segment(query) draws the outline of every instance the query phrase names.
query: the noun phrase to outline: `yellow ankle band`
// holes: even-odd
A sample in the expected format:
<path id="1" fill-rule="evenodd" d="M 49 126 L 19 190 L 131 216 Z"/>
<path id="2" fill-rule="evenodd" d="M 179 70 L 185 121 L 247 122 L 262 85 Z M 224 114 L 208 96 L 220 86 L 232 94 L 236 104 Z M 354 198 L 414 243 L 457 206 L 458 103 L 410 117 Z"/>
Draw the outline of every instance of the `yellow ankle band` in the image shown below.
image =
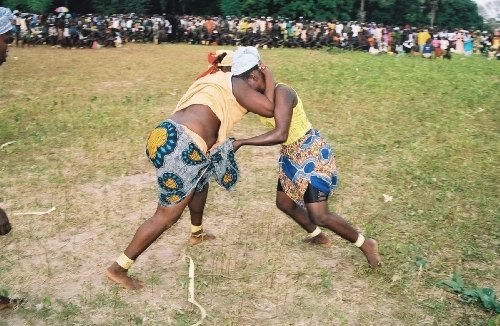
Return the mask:
<path id="1" fill-rule="evenodd" d="M 203 230 L 203 226 L 201 225 L 199 226 L 191 225 L 191 233 L 195 233 Z"/>
<path id="2" fill-rule="evenodd" d="M 118 265 L 127 270 L 131 267 L 134 262 L 135 261 L 129 258 L 123 253 L 117 258 L 117 260 L 116 261 Z"/>

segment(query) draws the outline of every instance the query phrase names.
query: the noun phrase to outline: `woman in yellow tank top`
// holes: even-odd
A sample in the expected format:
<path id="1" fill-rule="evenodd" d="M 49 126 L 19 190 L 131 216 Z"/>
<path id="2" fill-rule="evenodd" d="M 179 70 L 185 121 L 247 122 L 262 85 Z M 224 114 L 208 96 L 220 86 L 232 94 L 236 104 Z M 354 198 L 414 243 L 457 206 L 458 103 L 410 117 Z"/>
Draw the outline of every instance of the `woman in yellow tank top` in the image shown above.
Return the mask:
<path id="1" fill-rule="evenodd" d="M 327 200 L 335 188 L 337 181 L 337 172 L 333 150 L 324 138 L 322 138 L 318 130 L 312 128 L 304 110 L 301 99 L 292 88 L 284 84 L 276 84 L 274 118 L 261 118 L 265 124 L 271 126 L 272 130 L 261 135 L 247 139 L 234 140 L 233 145 L 235 151 L 243 145 L 266 146 L 282 144 L 279 162 L 279 178 L 277 187 L 276 202 L 278 208 L 293 219 L 309 233 L 308 240 L 312 243 L 330 246 L 331 242 L 322 232 L 320 226 L 328 229 L 354 244 L 363 252 L 370 266 L 375 267 L 379 265 L 381 261 L 378 251 L 378 243 L 373 239 L 367 239 L 340 216 L 335 213 L 329 211 Z"/>

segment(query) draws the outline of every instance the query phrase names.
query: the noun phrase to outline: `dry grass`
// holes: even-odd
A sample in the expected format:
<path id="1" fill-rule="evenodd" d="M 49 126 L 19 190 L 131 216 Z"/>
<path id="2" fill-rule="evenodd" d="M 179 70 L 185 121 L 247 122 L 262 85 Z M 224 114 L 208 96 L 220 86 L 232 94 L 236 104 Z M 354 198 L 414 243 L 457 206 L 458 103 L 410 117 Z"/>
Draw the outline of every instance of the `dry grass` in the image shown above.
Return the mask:
<path id="1" fill-rule="evenodd" d="M 127 245 L 137 227 L 155 211 L 154 171 L 144 155 L 144 145 L 148 132 L 171 112 L 177 100 L 204 66 L 208 47 L 180 45 L 129 45 L 125 48 L 75 51 L 47 48 L 11 49 L 9 62 L 0 69 L 0 144 L 17 141 L 0 150 L 0 205 L 9 212 L 14 228 L 11 234 L 0 239 L 0 289 L 26 299 L 26 304 L 14 311 L 0 311 L 0 325 L 88 325 L 99 324 L 188 325 L 198 321 L 199 313 L 187 300 L 187 254 L 196 261 L 196 299 L 208 310 L 206 325 L 338 325 L 485 324 L 496 319 L 476 305 L 461 304 L 455 296 L 436 287 L 437 280 L 446 279 L 457 268 L 468 283 L 499 290 L 498 231 L 498 94 L 498 63 L 477 58 L 430 62 L 412 58 L 373 57 L 357 53 L 332 55 L 323 51 L 275 50 L 263 52 L 264 61 L 274 68 L 276 79 L 292 84 L 300 93 L 313 122 L 334 144 L 342 178 L 340 188 L 331 201 L 331 208 L 380 241 L 385 266 L 377 271 L 370 270 L 359 252 L 351 245 L 330 233 L 335 245 L 330 250 L 302 244 L 305 233 L 274 207 L 278 148 L 243 148 L 238 157 L 243 178 L 235 191 L 229 194 L 212 185 L 204 223 L 219 239 L 197 247 L 188 247 L 189 218 L 187 214 L 142 255 L 131 272 L 146 283 L 144 290 L 132 293 L 117 288 L 104 279 L 104 270 Z M 235 137 L 253 135 L 263 130 L 256 117 L 248 115 L 236 128 Z M 41 216 L 18 216 L 14 213 L 53 208 L 57 211 Z M 422 257 L 428 262 L 421 274 L 415 266 L 415 258 Z M 394 195 L 394 202 L 384 203 L 383 193 Z"/>

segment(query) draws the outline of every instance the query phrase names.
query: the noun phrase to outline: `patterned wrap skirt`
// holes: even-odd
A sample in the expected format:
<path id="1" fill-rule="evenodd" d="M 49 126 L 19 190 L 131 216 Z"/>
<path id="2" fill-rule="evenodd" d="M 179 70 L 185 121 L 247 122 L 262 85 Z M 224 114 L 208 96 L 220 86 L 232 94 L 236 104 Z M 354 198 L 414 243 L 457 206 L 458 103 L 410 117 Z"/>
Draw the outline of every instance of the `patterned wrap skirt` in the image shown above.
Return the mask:
<path id="1" fill-rule="evenodd" d="M 149 136 L 146 148 L 146 154 L 156 168 L 159 198 L 159 205 L 164 206 L 170 206 L 178 203 L 194 190 L 200 193 L 213 176 L 218 184 L 228 190 L 234 189 L 239 176 L 239 171 L 235 158 L 232 140 L 227 140 L 211 150 L 208 154 L 203 153 L 183 127 L 171 120 L 166 120 L 158 125 Z"/>
<path id="2" fill-rule="evenodd" d="M 304 195 L 309 185 L 328 195 L 336 188 L 338 175 L 333 150 L 324 138 L 322 138 L 318 130 L 314 129 L 310 129 L 305 135 L 294 143 L 289 145 L 283 145 L 280 152 L 279 165 L 279 179 L 284 191 L 293 201 L 301 206 L 304 206 Z"/>

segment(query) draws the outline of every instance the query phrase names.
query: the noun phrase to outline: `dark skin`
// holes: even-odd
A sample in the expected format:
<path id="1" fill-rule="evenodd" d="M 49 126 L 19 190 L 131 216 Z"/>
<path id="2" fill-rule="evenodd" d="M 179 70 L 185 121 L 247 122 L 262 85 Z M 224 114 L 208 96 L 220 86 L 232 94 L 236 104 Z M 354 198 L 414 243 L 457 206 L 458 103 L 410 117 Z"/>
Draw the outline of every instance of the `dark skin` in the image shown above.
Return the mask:
<path id="1" fill-rule="evenodd" d="M 138 228 L 131 241 L 124 251 L 125 255 L 132 260 L 136 259 L 165 231 L 177 222 L 185 208 L 189 207 L 190 212 L 201 219 L 208 191 L 208 186 L 204 191 L 199 193 L 192 192 L 178 204 L 167 207 L 158 205 L 155 213 Z M 233 94 L 240 105 L 250 112 L 267 117 L 272 117 L 274 106 L 274 81 L 272 73 L 267 67 L 263 66 L 252 71 L 247 79 L 232 77 L 232 86 Z M 200 136 L 206 143 L 209 149 L 216 143 L 220 122 L 208 105 L 196 104 L 174 113 L 170 119 L 189 128 Z M 129 276 L 126 270 L 115 262 L 105 270 L 108 278 L 128 289 L 134 290 L 144 287 L 142 282 Z"/>
<path id="2" fill-rule="evenodd" d="M 12 33 L 13 32 L 9 31 L 5 33 L 0 35 L 0 65 L 7 61 L 8 51 L 9 53 L 8 44 L 12 44 L 13 40 Z"/>
<path id="3" fill-rule="evenodd" d="M 9 221 L 8 217 L 6 213 L 3 209 L 0 208 L 0 235 L 4 235 L 8 234 L 11 230 L 11 225 Z M 0 296 L 0 310 L 6 309 L 8 308 L 12 308 L 21 301 L 19 300 L 15 300 L 4 296 Z"/>
<path id="4" fill-rule="evenodd" d="M 11 228 L 12 228 L 7 215 L 5 211 L 4 210 L 0 208 L 0 235 L 4 235 L 8 234 L 11 230 Z"/>
<path id="5" fill-rule="evenodd" d="M 352 226 L 339 215 L 329 211 L 328 205 L 328 201 L 323 201 L 312 203 L 306 203 L 304 209 L 298 205 L 282 191 L 277 191 L 276 200 L 277 207 L 283 212 L 289 216 L 308 232 L 312 232 L 317 226 L 324 227 L 332 231 L 343 238 L 352 243 L 357 241 L 359 233 Z M 263 146 L 267 146 L 284 143 L 288 136 L 290 125 L 292 119 L 293 109 L 297 104 L 298 100 L 296 93 L 289 87 L 285 85 L 277 85 L 275 93 L 275 109 L 274 114 L 275 128 L 261 135 L 247 139 L 236 140 L 232 143 L 236 151 L 243 145 Z M 360 248 L 367 260 L 370 266 L 375 267 L 379 265 L 381 260 L 378 253 L 378 247 L 377 242 L 373 239 L 366 239 L 364 243 Z"/>
<path id="6" fill-rule="evenodd" d="M 0 35 L 0 65 L 2 65 L 7 59 L 8 48 L 8 44 L 12 44 L 13 40 L 11 31 L 9 31 Z M 12 228 L 10 222 L 6 213 L 1 207 L 0 209 L 0 236 L 6 235 L 10 232 Z M 21 301 L 17 299 L 11 299 L 4 296 L 0 296 L 0 310 L 9 308 L 13 308 L 17 304 Z"/>

